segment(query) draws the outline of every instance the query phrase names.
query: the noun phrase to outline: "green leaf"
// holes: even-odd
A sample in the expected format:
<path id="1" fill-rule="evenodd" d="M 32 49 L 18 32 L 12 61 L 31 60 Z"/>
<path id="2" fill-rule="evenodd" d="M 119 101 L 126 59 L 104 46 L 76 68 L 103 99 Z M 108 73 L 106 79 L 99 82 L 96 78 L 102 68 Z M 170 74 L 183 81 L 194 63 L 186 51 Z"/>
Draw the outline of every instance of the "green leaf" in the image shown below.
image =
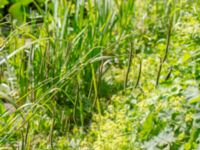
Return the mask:
<path id="1" fill-rule="evenodd" d="M 7 0 L 1 0 L 0 3 L 0 8 L 2 8 L 9 3 Z"/>
<path id="2" fill-rule="evenodd" d="M 193 98 L 189 100 L 190 104 L 192 104 L 200 101 L 200 96 Z"/>
<path id="3" fill-rule="evenodd" d="M 9 9 L 9 11 L 13 17 L 19 20 L 19 21 L 23 21 L 23 13 L 22 4 L 18 2 L 18 3 L 13 4 Z"/>
<path id="4" fill-rule="evenodd" d="M 190 53 L 185 53 L 183 56 L 183 62 L 184 62 L 188 61 L 191 57 Z"/>
<path id="5" fill-rule="evenodd" d="M 20 22 L 23 21 L 24 14 L 23 10 L 23 6 L 26 6 L 32 2 L 34 1 L 32 0 L 21 0 L 15 3 L 9 8 L 9 12 L 11 13 L 13 17 L 19 20 Z"/>
<path id="6" fill-rule="evenodd" d="M 142 126 L 142 130 L 139 134 L 141 140 L 146 140 L 148 137 L 150 133 L 153 128 L 153 120 L 154 116 L 153 113 L 150 113 L 146 119 Z"/>
<path id="7" fill-rule="evenodd" d="M 0 115 L 1 115 L 5 112 L 5 108 L 2 102 L 0 102 Z"/>
<path id="8" fill-rule="evenodd" d="M 32 2 L 34 1 L 32 0 L 21 0 L 20 3 L 25 6 L 26 6 Z"/>

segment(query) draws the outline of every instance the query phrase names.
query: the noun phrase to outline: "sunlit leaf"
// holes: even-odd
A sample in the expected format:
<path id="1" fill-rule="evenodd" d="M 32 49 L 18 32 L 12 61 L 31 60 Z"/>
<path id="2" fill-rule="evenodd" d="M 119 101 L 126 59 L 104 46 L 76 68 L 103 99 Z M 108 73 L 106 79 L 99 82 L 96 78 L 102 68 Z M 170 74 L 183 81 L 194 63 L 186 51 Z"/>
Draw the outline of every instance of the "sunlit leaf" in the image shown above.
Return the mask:
<path id="1" fill-rule="evenodd" d="M 188 101 L 192 104 L 193 103 L 199 102 L 200 100 L 200 96 L 193 98 Z"/>
<path id="2" fill-rule="evenodd" d="M 20 3 L 25 6 L 31 3 L 32 2 L 34 1 L 32 0 L 21 0 Z"/>
<path id="3" fill-rule="evenodd" d="M 0 3 L 0 8 L 2 8 L 9 3 L 8 0 L 1 0 Z"/>
<path id="4" fill-rule="evenodd" d="M 14 4 L 9 8 L 9 12 L 10 12 L 12 16 L 20 21 L 23 21 L 23 11 L 22 4 L 20 3 L 16 3 Z"/>
<path id="5" fill-rule="evenodd" d="M 144 123 L 143 123 L 141 132 L 139 133 L 140 137 L 142 140 L 146 140 L 147 139 L 149 134 L 153 128 L 153 117 L 154 117 L 152 113 L 150 113 L 147 117 Z"/>

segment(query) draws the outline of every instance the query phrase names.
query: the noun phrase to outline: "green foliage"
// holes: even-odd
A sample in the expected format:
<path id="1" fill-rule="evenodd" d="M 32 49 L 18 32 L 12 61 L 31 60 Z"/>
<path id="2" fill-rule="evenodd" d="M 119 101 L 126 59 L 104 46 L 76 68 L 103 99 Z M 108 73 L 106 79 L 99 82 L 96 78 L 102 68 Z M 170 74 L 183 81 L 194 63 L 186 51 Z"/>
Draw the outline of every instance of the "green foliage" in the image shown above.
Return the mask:
<path id="1" fill-rule="evenodd" d="M 120 149 L 124 150 L 141 149 L 155 150 L 160 149 L 200 149 L 199 140 L 200 136 L 199 123 L 199 81 L 200 77 L 199 52 L 199 38 L 200 32 L 199 23 L 200 17 L 198 13 L 200 10 L 198 1 L 178 0 L 174 1 L 146 0 L 79 0 L 75 1 L 63 0 L 46 1 L 42 0 L 19 0 L 11 1 L 1 0 L 0 5 L 1 13 L 5 15 L 2 11 L 6 9 L 12 16 L 8 15 L 2 19 L 0 37 L 0 147 L 14 149 L 92 149 L 113 150 Z"/>
<path id="2" fill-rule="evenodd" d="M 8 4 L 9 2 L 6 0 L 1 0 L 0 4 L 0 8 L 1 8 Z"/>
<path id="3" fill-rule="evenodd" d="M 23 6 L 26 6 L 32 2 L 34 0 L 19 0 L 21 1 L 16 1 L 9 9 L 9 11 L 13 17 L 19 20 L 19 21 L 23 21 L 25 11 L 24 13 L 24 11 L 25 7 Z"/>

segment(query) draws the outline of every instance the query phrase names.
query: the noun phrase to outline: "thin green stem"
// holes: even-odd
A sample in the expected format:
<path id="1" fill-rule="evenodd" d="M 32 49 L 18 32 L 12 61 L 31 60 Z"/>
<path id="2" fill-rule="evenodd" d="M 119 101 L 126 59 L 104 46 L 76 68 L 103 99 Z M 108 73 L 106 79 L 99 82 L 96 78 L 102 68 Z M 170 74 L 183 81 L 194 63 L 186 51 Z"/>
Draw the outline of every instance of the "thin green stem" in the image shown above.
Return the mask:
<path id="1" fill-rule="evenodd" d="M 124 88 L 126 89 L 128 80 L 128 78 L 131 67 L 133 56 L 133 43 L 131 40 L 130 45 L 131 45 L 130 48 L 129 58 L 128 62 L 128 66 L 127 70 L 124 84 Z"/>

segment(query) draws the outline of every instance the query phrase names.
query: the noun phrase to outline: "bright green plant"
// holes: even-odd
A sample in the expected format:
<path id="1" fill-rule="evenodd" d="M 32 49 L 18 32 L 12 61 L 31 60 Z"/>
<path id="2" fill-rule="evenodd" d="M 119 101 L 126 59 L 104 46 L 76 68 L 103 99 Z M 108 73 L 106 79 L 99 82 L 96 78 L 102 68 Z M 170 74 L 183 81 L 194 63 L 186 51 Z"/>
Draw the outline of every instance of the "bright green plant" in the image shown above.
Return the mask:
<path id="1" fill-rule="evenodd" d="M 191 2 L 186 0 L 163 1 L 155 0 L 129 0 L 125 1 L 117 0 L 78 0 L 74 1 L 58 0 L 44 1 L 25 0 L 21 1 L 13 1 L 7 10 L 12 14 L 1 23 L 0 52 L 0 97 L 1 101 L 0 106 L 0 147 L 18 149 L 106 149 L 180 149 L 199 149 L 199 129 L 198 124 L 199 92 L 198 88 L 199 76 L 199 26 L 198 1 Z M 8 6 L 11 1 L 0 1 L 0 8 Z M 9 27 L 9 32 L 5 33 L 5 27 Z M 30 4 L 36 7 L 32 12 Z"/>

